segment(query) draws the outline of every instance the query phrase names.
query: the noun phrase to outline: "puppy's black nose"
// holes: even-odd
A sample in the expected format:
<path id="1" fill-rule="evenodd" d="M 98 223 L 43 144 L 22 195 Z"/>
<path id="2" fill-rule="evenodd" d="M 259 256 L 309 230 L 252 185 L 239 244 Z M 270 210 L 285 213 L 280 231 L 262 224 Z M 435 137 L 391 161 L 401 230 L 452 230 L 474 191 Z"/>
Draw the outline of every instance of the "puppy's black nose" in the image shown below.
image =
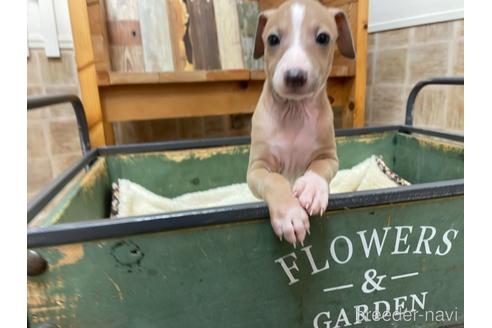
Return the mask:
<path id="1" fill-rule="evenodd" d="M 301 69 L 291 69 L 286 71 L 284 79 L 285 85 L 292 88 L 299 88 L 306 84 L 307 78 L 307 72 Z"/>

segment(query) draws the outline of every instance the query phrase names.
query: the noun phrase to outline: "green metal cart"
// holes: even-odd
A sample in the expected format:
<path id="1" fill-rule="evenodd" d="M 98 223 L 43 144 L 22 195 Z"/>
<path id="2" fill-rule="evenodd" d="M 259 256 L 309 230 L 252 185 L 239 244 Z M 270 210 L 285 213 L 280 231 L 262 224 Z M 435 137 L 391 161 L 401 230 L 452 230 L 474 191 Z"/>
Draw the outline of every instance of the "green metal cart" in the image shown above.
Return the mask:
<path id="1" fill-rule="evenodd" d="M 412 127 L 412 108 L 418 91 L 427 84 L 463 84 L 463 78 L 437 78 L 418 83 L 408 101 L 406 125 L 336 130 L 340 167 L 347 169 L 373 154 L 381 154 L 390 168 L 411 182 L 410 186 L 330 195 L 329 210 L 323 216 L 311 218 L 311 232 L 304 244 L 296 249 L 276 237 L 269 224 L 267 207 L 263 202 L 109 220 L 112 182 L 119 178 L 130 179 L 158 194 L 171 196 L 245 181 L 250 139 L 245 137 L 113 146 L 90 149 L 82 105 L 76 96 L 64 96 L 28 99 L 28 109 L 68 101 L 72 103 L 78 117 L 84 157 L 38 195 L 28 206 L 28 222 L 40 213 L 67 184 L 72 184 L 44 218 L 28 225 L 28 322 L 31 327 L 228 327 L 434 327 L 460 325 L 464 323 L 463 302 L 464 183 L 463 176 L 464 151 L 463 136 Z"/>

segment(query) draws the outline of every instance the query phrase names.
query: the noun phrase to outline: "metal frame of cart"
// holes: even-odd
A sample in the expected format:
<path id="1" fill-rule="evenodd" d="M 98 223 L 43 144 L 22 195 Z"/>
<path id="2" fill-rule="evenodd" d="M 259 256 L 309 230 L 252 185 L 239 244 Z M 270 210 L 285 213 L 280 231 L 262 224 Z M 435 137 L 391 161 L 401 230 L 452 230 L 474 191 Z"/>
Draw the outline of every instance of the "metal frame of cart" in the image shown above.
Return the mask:
<path id="1" fill-rule="evenodd" d="M 118 237 L 192 227 L 252 220 L 262 217 L 268 217 L 268 210 L 264 202 L 205 209 L 124 218 L 117 220 L 98 219 L 87 222 L 64 223 L 51 226 L 35 227 L 27 227 L 27 247 L 31 248 Z M 170 142 L 161 142 L 129 145 L 109 146 L 91 149 L 83 106 L 79 98 L 72 95 L 29 97 L 27 106 L 29 110 L 60 103 L 71 103 L 75 112 L 78 124 L 83 157 L 68 170 L 56 179 L 28 204 L 27 215 L 28 224 L 80 171 L 88 168 L 100 156 L 119 154 L 138 153 L 161 151 L 250 144 L 250 137 L 238 137 Z M 410 186 L 367 191 L 336 194 L 331 196 L 328 211 L 436 198 L 464 195 L 464 179 L 452 180 L 417 184 Z M 412 89 L 407 104 L 405 125 L 398 125 L 353 129 L 336 129 L 336 136 L 352 136 L 372 134 L 384 132 L 397 132 L 437 137 L 453 141 L 464 142 L 463 134 L 452 134 L 429 129 L 413 127 L 413 109 L 416 97 L 421 89 L 428 85 L 464 85 L 464 77 L 443 77 L 421 81 Z"/>

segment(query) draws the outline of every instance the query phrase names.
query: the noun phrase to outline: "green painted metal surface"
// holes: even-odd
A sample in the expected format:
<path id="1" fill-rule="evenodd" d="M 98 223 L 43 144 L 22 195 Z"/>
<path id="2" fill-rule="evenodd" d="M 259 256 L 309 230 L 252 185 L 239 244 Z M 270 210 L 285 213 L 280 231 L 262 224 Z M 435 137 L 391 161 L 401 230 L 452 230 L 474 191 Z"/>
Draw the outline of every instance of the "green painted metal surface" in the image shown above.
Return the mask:
<path id="1" fill-rule="evenodd" d="M 186 154 L 175 156 L 158 153 L 108 157 L 107 161 L 112 181 L 122 178 L 137 182 L 155 193 L 169 197 L 175 197 L 191 191 L 199 191 L 234 183 L 241 183 L 246 181 L 246 175 L 249 152 L 249 146 L 239 146 L 237 147 L 228 147 L 228 152 L 219 152 L 210 156 L 204 154 L 202 159 L 192 154 Z M 173 154 L 183 153 L 178 151 Z"/>
<path id="2" fill-rule="evenodd" d="M 365 327 L 434 327 L 463 322 L 463 196 L 331 212 L 311 219 L 311 232 L 304 244 L 296 249 L 275 237 L 266 217 L 253 222 L 218 225 L 36 249 L 51 265 L 46 273 L 28 279 L 28 305 L 33 328 L 47 321 L 65 327 L 344 327 L 351 325 Z M 46 222 L 67 222 L 107 217 L 111 181 L 119 177 L 129 178 L 160 194 L 171 196 L 245 180 L 248 146 L 240 146 L 212 152 L 200 151 L 113 156 L 103 159 L 78 183 Z M 342 168 L 350 167 L 373 154 L 381 154 L 389 166 L 414 183 L 463 178 L 463 148 L 392 133 L 378 135 L 340 138 L 337 145 Z M 390 312 L 378 320 L 372 316 L 377 309 L 384 313 L 387 305 Z M 398 309 L 417 310 L 399 316 Z"/>
<path id="3" fill-rule="evenodd" d="M 306 239 L 305 248 L 295 248 L 275 238 L 267 219 L 251 223 L 226 225 L 129 237 L 124 239 L 90 242 L 71 247 L 61 252 L 58 247 L 38 249 L 54 267 L 40 277 L 29 278 L 29 293 L 45 300 L 41 307 L 30 305 L 34 322 L 50 321 L 63 314 L 65 318 L 54 321 L 62 327 L 313 327 L 335 327 L 338 319 L 340 328 L 357 322 L 354 306 L 365 305 L 373 312 L 377 301 L 382 311 L 385 302 L 395 311 L 395 302 L 405 308 L 418 310 L 417 315 L 425 315 L 426 311 L 448 311 L 453 323 L 463 321 L 463 198 L 441 200 L 338 212 L 312 219 L 311 235 Z M 382 242 L 385 229 L 387 234 L 378 256 L 374 242 L 367 258 L 359 233 L 365 231 L 367 243 L 375 230 Z M 385 276 L 379 285 L 382 290 L 364 293 L 362 287 L 372 269 L 376 271 L 378 277 Z M 440 324 L 417 316 L 416 322 L 392 321 L 391 327 L 436 327 Z M 279 262 L 283 259 L 286 267 L 292 267 L 294 259 L 298 270 L 289 269 L 294 280 L 293 284 Z M 371 320 L 365 327 L 390 327 L 388 322 Z M 306 251 L 310 253 L 319 271 L 329 263 L 329 268 L 315 274 Z M 323 289 L 352 284 L 352 288 L 327 292 Z M 391 281 L 391 277 L 417 272 L 416 276 Z M 424 240 L 433 234 L 433 228 L 436 235 L 427 243 L 418 243 L 424 230 Z M 57 265 L 73 253 L 79 254 L 65 265 Z M 401 230 L 400 242 L 396 244 L 398 229 Z M 348 321 L 340 319 L 342 308 Z M 445 235 L 450 240 L 447 247 Z M 395 254 L 395 249 L 404 254 Z"/>
<path id="4" fill-rule="evenodd" d="M 444 144 L 433 141 L 427 138 L 418 138 L 403 134 L 397 134 L 395 139 L 396 147 L 394 165 L 393 169 L 401 175 L 413 183 L 432 182 L 453 179 L 461 179 L 464 175 L 464 148 L 454 145 Z"/>
<path id="5" fill-rule="evenodd" d="M 108 205 L 111 203 L 111 181 L 109 172 L 106 165 L 106 159 L 100 157 L 93 166 L 90 173 L 79 181 L 75 185 L 48 217 L 45 221 L 45 225 L 50 224 L 64 222 L 71 222 L 84 221 L 98 218 L 109 217 L 110 209 Z"/>
<path id="6" fill-rule="evenodd" d="M 245 182 L 249 155 L 249 146 L 235 146 L 209 151 L 183 152 L 182 151 L 110 156 L 101 159 L 99 165 L 91 169 L 90 177 L 76 184 L 60 206 L 47 217 L 45 224 L 72 222 L 82 220 L 88 220 L 108 217 L 111 194 L 110 183 L 120 178 L 125 178 L 137 183 L 158 194 L 173 198 L 184 193 L 203 190 L 235 183 Z M 337 143 L 341 169 L 349 168 L 374 154 L 382 155 L 388 165 L 393 168 L 396 136 L 393 132 L 359 137 L 349 137 L 339 138 Z"/>

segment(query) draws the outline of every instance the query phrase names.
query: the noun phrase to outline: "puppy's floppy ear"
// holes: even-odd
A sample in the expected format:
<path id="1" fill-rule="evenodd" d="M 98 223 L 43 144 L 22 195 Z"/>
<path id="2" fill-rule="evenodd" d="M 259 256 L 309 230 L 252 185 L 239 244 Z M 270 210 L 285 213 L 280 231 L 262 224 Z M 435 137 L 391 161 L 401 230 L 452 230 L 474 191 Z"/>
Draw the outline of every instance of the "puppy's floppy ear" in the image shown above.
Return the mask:
<path id="1" fill-rule="evenodd" d="M 263 56 L 264 52 L 264 44 L 262 39 L 262 35 L 266 24 L 268 19 L 274 11 L 274 9 L 269 9 L 271 10 L 266 10 L 260 13 L 259 15 L 256 33 L 255 38 L 253 57 L 255 59 L 257 59 Z"/>
<path id="2" fill-rule="evenodd" d="M 339 50 L 342 55 L 351 59 L 355 59 L 355 52 L 350 25 L 347 17 L 344 11 L 340 9 L 332 9 L 332 13 L 334 16 L 334 18 L 338 32 L 337 47 L 338 45 Z"/>

